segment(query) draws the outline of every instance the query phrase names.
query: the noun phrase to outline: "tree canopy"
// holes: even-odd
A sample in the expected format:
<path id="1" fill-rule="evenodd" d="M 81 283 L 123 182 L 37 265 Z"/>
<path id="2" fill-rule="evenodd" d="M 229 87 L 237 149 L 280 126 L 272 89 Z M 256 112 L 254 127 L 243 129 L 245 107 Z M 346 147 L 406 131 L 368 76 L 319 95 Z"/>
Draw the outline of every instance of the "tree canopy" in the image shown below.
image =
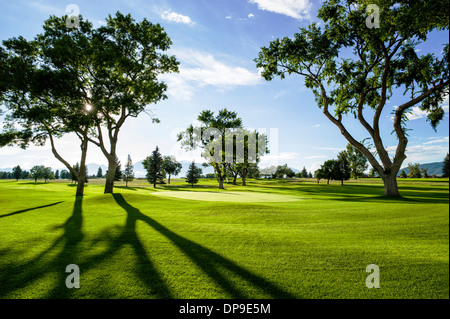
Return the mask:
<path id="1" fill-rule="evenodd" d="M 368 17 L 366 9 L 369 2 L 364 0 L 328 0 L 323 3 L 318 16 L 324 23 L 324 29 L 316 23 L 301 28 L 294 36 L 272 41 L 268 47 L 262 48 L 256 61 L 257 67 L 262 68 L 262 76 L 269 81 L 277 77 L 284 78 L 288 75 L 299 75 L 305 79 L 305 86 L 315 94 L 317 104 L 327 118 L 336 125 L 346 139 L 367 158 L 385 183 L 385 196 L 400 196 L 396 180 L 397 174 L 406 158 L 405 152 L 408 142 L 406 130 L 407 114 L 415 106 L 428 113 L 428 121 L 435 128 L 443 118 L 444 114 L 441 104 L 449 90 L 449 43 L 443 44 L 442 57 L 431 54 L 421 54 L 415 50 L 419 44 L 426 43 L 429 33 L 436 30 L 448 30 L 449 24 L 448 1 L 443 0 L 431 1 L 369 1 L 380 9 L 380 28 L 369 28 L 366 24 Z M 381 116 L 388 101 L 399 89 L 405 101 L 395 109 L 394 131 L 398 139 L 398 145 L 394 158 L 390 157 L 383 142 L 380 127 Z M 374 150 L 355 139 L 344 123 L 344 118 L 350 115 L 355 117 L 373 140 Z M 373 114 L 372 125 L 366 118 L 367 114 Z M 348 54 L 350 49 L 353 53 L 350 58 Z"/>

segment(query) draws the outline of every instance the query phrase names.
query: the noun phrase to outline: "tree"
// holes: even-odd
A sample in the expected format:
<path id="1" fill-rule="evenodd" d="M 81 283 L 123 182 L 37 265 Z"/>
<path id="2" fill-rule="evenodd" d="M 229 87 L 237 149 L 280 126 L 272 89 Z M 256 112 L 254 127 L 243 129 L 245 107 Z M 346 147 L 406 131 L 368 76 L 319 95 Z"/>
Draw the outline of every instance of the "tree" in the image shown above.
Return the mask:
<path id="1" fill-rule="evenodd" d="M 86 158 L 88 143 L 87 135 L 92 123 L 92 116 L 86 110 L 86 104 L 89 99 L 87 91 L 92 91 L 84 77 L 87 72 L 81 65 L 85 65 L 86 57 L 92 52 L 85 46 L 88 41 L 87 31 L 93 26 L 88 22 L 80 18 L 80 28 L 68 28 L 65 24 L 65 17 L 61 18 L 52 17 L 44 23 L 44 33 L 29 41 L 21 37 L 9 39 L 3 42 L 1 58 L 2 70 L 6 71 L 0 80 L 0 85 L 7 94 L 0 94 L 3 104 L 9 112 L 5 119 L 6 123 L 0 136 L 0 146 L 17 144 L 25 148 L 31 143 L 41 146 L 49 140 L 53 154 L 75 177 L 84 176 Z M 58 153 L 55 143 L 56 139 L 67 133 L 74 133 L 80 138 L 81 158 L 80 172 L 73 171 L 73 167 Z M 84 191 L 84 178 L 77 186 L 77 196 L 82 196 Z"/>
<path id="2" fill-rule="evenodd" d="M 66 170 L 61 170 L 60 174 L 60 178 L 63 179 L 69 179 L 70 177 L 70 173 Z"/>
<path id="3" fill-rule="evenodd" d="M 35 166 L 31 168 L 30 172 L 31 176 L 35 181 L 36 184 L 37 180 L 43 178 L 44 174 L 45 166 Z"/>
<path id="4" fill-rule="evenodd" d="M 182 164 L 178 162 L 177 161 L 175 157 L 171 156 L 165 156 L 163 159 L 162 170 L 169 176 L 168 179 L 168 184 L 170 184 L 172 175 L 176 176 L 181 172 L 182 168 Z"/>
<path id="5" fill-rule="evenodd" d="M 97 176 L 96 177 L 98 178 L 102 178 L 103 176 L 103 172 L 101 167 L 98 168 Z"/>
<path id="6" fill-rule="evenodd" d="M 287 178 L 291 178 L 295 177 L 295 172 L 290 168 L 289 168 L 287 164 L 285 164 L 281 166 L 278 166 L 276 170 L 273 175 L 274 175 L 274 178 L 276 178 L 280 179 L 285 177 Z"/>
<path id="7" fill-rule="evenodd" d="M 302 29 L 291 38 L 278 39 L 270 43 L 269 47 L 262 48 L 256 61 L 257 68 L 262 68 L 262 76 L 269 81 L 276 77 L 284 78 L 288 75 L 296 74 L 305 78 L 305 86 L 315 94 L 317 104 L 327 118 L 337 127 L 348 142 L 364 155 L 382 178 L 385 189 L 384 195 L 390 197 L 399 197 L 397 174 L 406 158 L 405 152 L 408 142 L 406 125 L 408 113 L 416 106 L 428 114 L 428 120 L 434 129 L 443 118 L 445 113 L 441 105 L 445 96 L 449 91 L 449 44 L 445 44 L 442 57 L 437 57 L 432 54 L 421 54 L 416 50 L 417 46 L 425 43 L 430 32 L 449 28 L 448 1 L 444 0 L 428 1 L 375 1 L 369 2 L 362 0 L 329 0 L 324 2 L 318 14 L 324 25 L 323 30 L 316 22 Z M 393 159 L 388 153 L 382 139 L 380 120 L 387 104 L 392 96 L 398 92 L 407 99 L 395 109 L 394 122 L 394 131 L 398 140 L 397 148 Z M 343 119 L 348 116 L 354 116 L 369 134 L 375 148 L 375 151 L 357 141 L 349 132 Z M 368 3 L 376 4 L 380 10 L 383 25 L 379 28 L 369 28 L 366 24 L 369 17 L 366 11 Z M 365 116 L 370 113 L 374 116 L 371 124 L 367 121 Z"/>
<path id="8" fill-rule="evenodd" d="M 69 179 L 72 181 L 70 182 L 75 182 L 77 184 L 79 182 L 80 164 L 77 162 L 72 168 L 71 172 L 70 170 Z"/>
<path id="9" fill-rule="evenodd" d="M 444 160 L 442 171 L 442 177 L 449 177 L 450 175 L 449 157 L 449 154 L 448 153 Z"/>
<path id="10" fill-rule="evenodd" d="M 46 184 L 47 182 L 47 181 L 51 179 L 55 179 L 54 173 L 53 172 L 51 168 L 49 167 L 44 167 L 43 172 L 42 178 L 43 177 L 45 181 Z"/>
<path id="11" fill-rule="evenodd" d="M 114 17 L 110 15 L 106 20 L 106 25 L 93 31 L 93 49 L 95 54 L 88 68 L 92 75 L 88 77 L 96 84 L 95 88 L 92 92 L 91 100 L 98 118 L 95 136 L 91 136 L 89 140 L 100 148 L 108 161 L 108 171 L 104 193 L 113 193 L 114 181 L 116 167 L 117 147 L 120 131 L 127 119 L 137 117 L 142 113 L 150 114 L 149 106 L 167 98 L 165 94 L 167 90 L 167 85 L 159 80 L 159 75 L 178 71 L 179 63 L 175 57 L 162 54 L 172 46 L 172 41 L 162 27 L 158 24 L 153 24 L 145 18 L 138 23 L 129 15 L 123 15 L 118 11 Z M 160 121 L 153 118 L 154 123 Z M 102 133 L 104 128 L 106 134 Z"/>
<path id="12" fill-rule="evenodd" d="M 308 178 L 308 173 L 306 169 L 306 168 L 305 166 L 301 172 L 301 178 Z"/>
<path id="13" fill-rule="evenodd" d="M 422 175 L 423 178 L 429 178 L 428 171 L 428 169 L 424 169 L 423 167 L 420 171 Z"/>
<path id="14" fill-rule="evenodd" d="M 400 178 L 404 178 L 403 179 L 408 177 L 405 171 L 403 169 L 400 174 Z"/>
<path id="15" fill-rule="evenodd" d="M 121 164 L 119 160 L 116 157 L 116 165 L 114 177 L 114 182 L 116 182 L 121 181 L 123 177 L 121 168 Z"/>
<path id="16" fill-rule="evenodd" d="M 308 178 L 311 179 L 313 178 L 313 176 L 311 172 L 308 173 Z"/>
<path id="17" fill-rule="evenodd" d="M 422 175 L 419 162 L 414 164 L 410 163 L 408 165 L 409 174 L 408 175 L 409 178 L 422 178 Z"/>
<path id="18" fill-rule="evenodd" d="M 351 172 L 351 178 L 356 179 L 363 176 L 368 167 L 368 161 L 366 157 L 357 149 L 351 144 L 349 143 L 346 148 L 345 155 L 346 153 L 347 160 L 349 164 Z"/>
<path id="19" fill-rule="evenodd" d="M 316 170 L 314 174 L 315 178 L 317 179 L 317 183 L 319 184 L 321 179 L 326 178 L 326 177 L 322 168 L 321 168 L 317 170 Z"/>
<path id="20" fill-rule="evenodd" d="M 344 152 L 339 153 L 336 161 L 335 162 L 335 166 L 333 172 L 333 179 L 335 180 L 339 180 L 341 181 L 341 185 L 344 186 L 344 181 L 349 179 L 351 175 L 351 170 L 349 162 L 347 158 L 348 154 L 344 151 Z"/>
<path id="21" fill-rule="evenodd" d="M 161 154 L 160 153 L 158 145 L 154 151 L 153 151 L 151 156 L 147 157 L 143 162 L 143 165 L 147 171 L 147 179 L 150 184 L 153 184 L 154 188 L 156 188 L 156 184 L 159 183 L 163 183 L 164 175 L 162 165 L 163 167 L 163 158 Z"/>
<path id="22" fill-rule="evenodd" d="M 56 170 L 54 177 L 55 175 L 55 179 L 60 179 L 60 171 L 58 170 Z"/>
<path id="23" fill-rule="evenodd" d="M 126 162 L 125 169 L 122 175 L 123 175 L 123 179 L 126 183 L 126 187 L 128 187 L 128 183 L 134 180 L 135 177 L 133 172 L 134 168 L 131 157 L 132 156 L 128 155 L 127 164 Z"/>
<path id="24" fill-rule="evenodd" d="M 334 174 L 336 170 L 337 163 L 336 160 L 328 160 L 322 165 L 320 171 L 319 171 L 322 177 L 322 178 L 327 179 L 327 185 L 329 185 L 330 180 L 334 179 Z"/>
<path id="25" fill-rule="evenodd" d="M 196 184 L 197 184 L 199 180 L 201 173 L 201 169 L 200 169 L 196 166 L 195 161 L 191 163 L 188 170 L 186 178 L 186 182 L 190 184 L 193 188 L 195 183 Z"/>
<path id="26" fill-rule="evenodd" d="M 226 160 L 227 153 L 225 140 L 227 131 L 234 129 L 242 129 L 242 119 L 238 118 L 237 113 L 222 108 L 216 116 L 213 111 L 208 110 L 202 111 L 198 117 L 200 124 L 199 128 L 192 125 L 187 129 L 178 135 L 178 140 L 187 151 L 194 150 L 199 148 L 203 150 L 202 156 L 208 161 L 208 164 L 214 168 L 216 178 L 219 184 L 219 189 L 224 189 L 224 181 L 227 176 L 227 162 L 233 162 Z"/>
<path id="27" fill-rule="evenodd" d="M 22 178 L 22 170 L 19 165 L 15 167 L 14 167 L 12 171 L 13 175 L 13 176 L 16 180 L 17 181 Z"/>

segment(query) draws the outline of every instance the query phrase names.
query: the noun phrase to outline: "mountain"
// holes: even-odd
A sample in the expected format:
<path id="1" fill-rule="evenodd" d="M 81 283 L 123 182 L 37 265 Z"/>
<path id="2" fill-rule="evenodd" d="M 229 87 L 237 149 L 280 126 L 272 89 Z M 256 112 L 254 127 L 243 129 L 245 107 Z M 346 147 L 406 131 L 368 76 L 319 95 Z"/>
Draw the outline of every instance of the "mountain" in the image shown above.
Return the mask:
<path id="1" fill-rule="evenodd" d="M 442 176 L 442 172 L 443 162 L 436 162 L 434 163 L 422 164 L 419 166 L 421 170 L 422 169 L 427 169 L 428 171 L 428 175 Z M 407 168 L 408 167 L 404 168 L 399 171 L 399 176 L 402 171 L 403 171 L 407 174 L 409 173 L 409 169 Z"/>

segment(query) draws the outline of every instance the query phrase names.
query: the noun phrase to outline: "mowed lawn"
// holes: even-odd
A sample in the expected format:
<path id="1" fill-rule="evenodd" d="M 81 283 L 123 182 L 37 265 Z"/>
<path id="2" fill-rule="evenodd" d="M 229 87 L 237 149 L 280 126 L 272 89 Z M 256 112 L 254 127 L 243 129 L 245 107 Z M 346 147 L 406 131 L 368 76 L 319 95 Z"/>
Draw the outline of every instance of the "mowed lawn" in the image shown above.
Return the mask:
<path id="1" fill-rule="evenodd" d="M 214 180 L 203 181 L 193 189 L 181 180 L 155 189 L 143 181 L 134 181 L 128 189 L 119 184 L 114 195 L 104 195 L 101 183 L 93 181 L 87 186 L 85 198 L 75 198 L 75 187 L 66 183 L 36 183 L 28 181 L 0 181 L 0 298 L 202 298 L 206 299 L 223 298 L 257 299 L 274 298 L 449 298 L 449 179 L 400 180 L 402 199 L 397 200 L 382 198 L 383 188 L 380 180 L 361 180 L 349 182 L 343 187 L 338 183 L 326 184 L 313 181 L 250 181 L 247 187 L 226 185 L 226 191 L 219 191 Z M 79 289 L 67 289 L 65 267 L 70 264 L 78 265 L 81 273 Z M 366 266 L 376 264 L 380 269 L 380 289 L 366 288 Z"/>

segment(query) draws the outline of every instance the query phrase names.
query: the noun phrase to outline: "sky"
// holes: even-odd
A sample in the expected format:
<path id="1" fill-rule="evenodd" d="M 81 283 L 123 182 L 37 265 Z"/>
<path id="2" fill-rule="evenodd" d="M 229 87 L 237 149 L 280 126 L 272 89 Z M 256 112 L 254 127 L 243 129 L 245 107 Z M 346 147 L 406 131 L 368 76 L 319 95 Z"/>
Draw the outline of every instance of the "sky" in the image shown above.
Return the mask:
<path id="1" fill-rule="evenodd" d="M 0 0 L 0 40 L 21 36 L 30 39 L 42 32 L 43 22 L 51 15 L 73 14 L 77 11 L 97 27 L 105 24 L 105 18 L 119 11 L 125 14 L 130 13 L 138 22 L 144 18 L 162 25 L 174 43 L 168 54 L 175 55 L 180 62 L 180 73 L 165 75 L 160 79 L 168 84 L 168 99 L 148 107 L 160 120 L 161 124 L 153 124 L 150 116 L 143 114 L 136 119 L 131 119 L 124 125 L 119 137 L 118 153 L 120 161 L 125 164 L 128 153 L 135 163 L 144 159 L 159 145 L 162 155 L 173 155 L 180 160 L 202 162 L 198 151 L 189 153 L 182 149 L 176 138 L 177 134 L 195 122 L 200 112 L 207 109 L 215 111 L 225 108 L 237 112 L 246 128 L 266 130 L 269 134 L 271 154 L 262 158 L 261 167 L 287 164 L 291 167 L 300 170 L 304 167 L 313 173 L 325 161 L 335 157 L 348 143 L 335 126 L 323 114 L 314 101 L 314 95 L 304 86 L 302 77 L 293 76 L 268 82 L 261 77 L 254 61 L 261 48 L 278 38 L 292 37 L 300 28 L 319 21 L 316 16 L 322 2 L 310 0 L 130 0 L 81 0 L 59 1 L 41 0 Z M 435 132 L 426 120 L 426 115 L 415 107 L 408 123 L 410 141 L 407 149 L 405 167 L 409 163 L 442 162 L 449 149 L 449 101 L 447 97 L 443 105 L 446 112 L 445 118 Z M 15 147 L 0 148 L 0 168 L 10 168 L 19 165 L 26 170 L 35 165 L 46 165 L 58 170 L 65 167 L 52 155 L 50 145 L 41 147 L 31 146 L 26 150 Z M 399 91 L 388 103 L 382 116 L 381 127 L 383 142 L 393 156 L 398 142 L 391 133 L 393 129 L 392 112 L 408 99 Z M 59 153 L 70 162 L 74 163 L 80 160 L 79 141 L 76 136 L 69 135 L 56 142 Z M 444 43 L 448 43 L 448 32 L 432 33 L 426 45 L 418 47 L 418 53 L 433 52 L 440 57 Z M 368 137 L 368 133 L 351 117 L 344 120 L 350 132 L 360 141 Z M 107 162 L 98 148 L 90 144 L 87 162 L 106 166 Z"/>

